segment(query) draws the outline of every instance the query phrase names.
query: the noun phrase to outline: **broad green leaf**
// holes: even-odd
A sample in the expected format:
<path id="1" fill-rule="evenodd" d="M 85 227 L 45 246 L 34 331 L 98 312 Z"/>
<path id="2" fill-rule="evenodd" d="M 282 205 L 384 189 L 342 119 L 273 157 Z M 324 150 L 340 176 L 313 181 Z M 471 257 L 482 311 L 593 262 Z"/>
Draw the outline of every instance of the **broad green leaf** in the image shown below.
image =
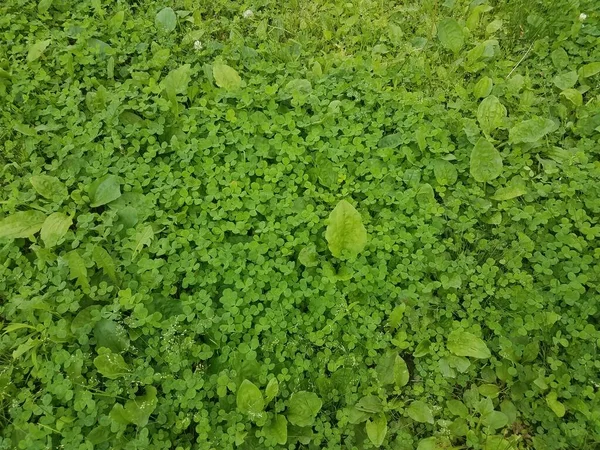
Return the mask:
<path id="1" fill-rule="evenodd" d="M 362 397 L 359 401 L 355 406 L 357 410 L 371 413 L 378 413 L 383 411 L 383 406 L 380 398 L 374 395 L 369 395 Z"/>
<path id="2" fill-rule="evenodd" d="M 130 342 L 129 337 L 125 329 L 121 325 L 110 319 L 101 319 L 94 327 L 94 336 L 96 340 L 96 345 L 98 348 L 103 347 L 110 349 L 114 353 L 121 353 L 127 350 Z"/>
<path id="3" fill-rule="evenodd" d="M 110 29 L 114 31 L 118 31 L 121 27 L 124 21 L 125 13 L 122 9 L 121 11 L 117 11 L 111 18 L 109 21 L 108 25 Z"/>
<path id="4" fill-rule="evenodd" d="M 273 377 L 269 381 L 265 389 L 265 398 L 267 403 L 268 403 L 278 395 L 279 391 L 279 384 L 277 378 Z"/>
<path id="5" fill-rule="evenodd" d="M 93 250 L 92 255 L 94 262 L 113 282 L 117 283 L 116 271 L 116 267 L 114 261 L 110 255 L 102 246 L 96 245 Z"/>
<path id="6" fill-rule="evenodd" d="M 421 423 L 428 423 L 433 424 L 434 420 L 432 412 L 429 406 L 424 402 L 419 400 L 419 401 L 413 401 L 406 411 L 409 417 L 414 420 Z"/>
<path id="7" fill-rule="evenodd" d="M 218 86 L 228 91 L 232 91 L 238 89 L 241 85 L 241 79 L 239 75 L 236 70 L 229 66 L 225 64 L 219 63 L 215 63 L 212 68 L 213 76 L 217 85 Z"/>
<path id="8" fill-rule="evenodd" d="M 255 384 L 245 378 L 238 389 L 236 397 L 236 402 L 238 410 L 244 414 L 249 415 L 251 419 L 258 417 L 263 413 L 265 405 L 264 400 L 259 388 Z"/>
<path id="9" fill-rule="evenodd" d="M 477 118 L 482 130 L 487 134 L 489 134 L 497 128 L 501 126 L 507 114 L 507 111 L 505 107 L 496 96 L 491 95 L 482 100 L 477 111 Z"/>
<path id="10" fill-rule="evenodd" d="M 553 78 L 553 82 L 559 89 L 563 90 L 571 88 L 576 84 L 578 79 L 578 75 L 576 71 L 571 71 L 561 74 L 557 75 Z"/>
<path id="11" fill-rule="evenodd" d="M 330 214 L 329 219 L 329 223 L 326 230 L 325 237 L 328 243 L 328 246 L 333 256 L 340 258 L 344 252 L 351 256 L 355 256 L 363 250 L 367 242 L 367 233 L 359 213 L 350 203 L 345 200 L 341 200 Z"/>
<path id="12" fill-rule="evenodd" d="M 266 437 L 271 440 L 283 446 L 287 441 L 287 420 L 285 416 L 277 414 L 268 424 L 263 427 L 263 431 Z"/>
<path id="13" fill-rule="evenodd" d="M 168 98 L 175 103 L 177 94 L 186 94 L 191 77 L 191 68 L 190 64 L 186 64 L 170 71 L 161 83 L 161 87 L 165 92 Z"/>
<path id="14" fill-rule="evenodd" d="M 471 154 L 470 161 L 470 173 L 477 182 L 487 182 L 493 180 L 499 176 L 502 172 L 503 167 L 502 158 L 500 154 L 490 142 L 483 138 L 480 138 L 474 147 Z"/>
<path id="15" fill-rule="evenodd" d="M 157 392 L 156 388 L 152 386 L 145 386 L 145 394 L 137 397 L 133 400 L 129 400 L 126 402 L 121 415 L 130 423 L 134 424 L 140 427 L 145 427 L 147 424 L 150 416 L 157 406 L 158 401 L 156 396 Z"/>
<path id="16" fill-rule="evenodd" d="M 600 73 L 600 62 L 592 62 L 581 67 L 579 70 L 578 74 L 580 79 L 588 78 Z"/>
<path id="17" fill-rule="evenodd" d="M 66 261 L 70 271 L 69 279 L 76 279 L 79 285 L 84 288 L 89 288 L 89 283 L 87 274 L 87 270 L 86 266 L 85 261 L 81 256 L 77 250 L 72 250 L 63 257 L 65 261 Z"/>
<path id="18" fill-rule="evenodd" d="M 508 184 L 507 186 L 498 188 L 494 195 L 493 194 L 492 199 L 499 201 L 504 201 L 512 199 L 526 194 L 527 191 L 524 180 L 519 176 L 515 176 Z"/>
<path id="19" fill-rule="evenodd" d="M 546 403 L 555 414 L 558 417 L 563 417 L 566 411 L 565 407 L 562 403 L 558 401 L 557 397 L 557 393 L 555 391 L 551 391 L 546 397 Z"/>
<path id="20" fill-rule="evenodd" d="M 117 199 L 121 196 L 120 184 L 118 178 L 113 175 L 107 175 L 95 181 L 90 185 L 89 194 L 91 203 L 90 207 L 98 207 L 109 203 Z"/>
<path id="21" fill-rule="evenodd" d="M 322 407 L 322 402 L 316 394 L 304 391 L 293 393 L 288 401 L 287 416 L 288 421 L 294 425 L 303 427 L 312 425 L 316 416 Z"/>
<path id="22" fill-rule="evenodd" d="M 554 131 L 559 127 L 557 125 L 553 120 L 539 117 L 535 117 L 535 118 L 527 120 L 517 124 L 509 130 L 509 142 L 514 143 L 533 143 L 538 141 L 544 137 L 545 135 Z"/>
<path id="23" fill-rule="evenodd" d="M 463 418 L 467 418 L 469 413 L 467 408 L 464 404 L 464 403 L 458 400 L 453 399 L 447 401 L 446 404 L 449 410 L 453 415 L 458 416 Z"/>
<path id="24" fill-rule="evenodd" d="M 295 79 L 288 82 L 283 90 L 288 93 L 292 95 L 309 95 L 312 91 L 312 85 L 309 80 L 305 79 Z"/>
<path id="25" fill-rule="evenodd" d="M 441 159 L 436 159 L 433 163 L 434 174 L 437 182 L 441 185 L 452 185 L 457 182 L 458 174 L 456 167 L 451 162 Z"/>
<path id="26" fill-rule="evenodd" d="M 40 234 L 46 248 L 54 247 L 67 233 L 73 222 L 71 217 L 59 212 L 55 212 L 46 218 L 42 226 Z"/>
<path id="27" fill-rule="evenodd" d="M 51 6 L 53 2 L 53 0 L 40 0 L 37 6 L 38 13 L 42 14 L 48 11 Z"/>
<path id="28" fill-rule="evenodd" d="M 415 197 L 419 205 L 423 207 L 430 205 L 435 203 L 435 196 L 433 188 L 429 183 L 425 183 L 420 186 L 417 191 Z"/>
<path id="29" fill-rule="evenodd" d="M 27 62 L 32 62 L 40 58 L 43 54 L 52 41 L 51 39 L 46 39 L 48 40 L 39 41 L 30 46 L 27 57 Z"/>
<path id="30" fill-rule="evenodd" d="M 493 8 L 489 5 L 483 4 L 477 6 L 473 8 L 466 22 L 466 27 L 470 30 L 475 30 L 480 22 L 480 18 L 481 14 L 488 12 Z"/>
<path id="31" fill-rule="evenodd" d="M 384 414 L 380 413 L 375 416 L 372 420 L 367 420 L 366 425 L 366 432 L 369 439 L 374 446 L 380 447 L 385 439 L 388 429 L 387 424 L 387 420 Z"/>
<path id="32" fill-rule="evenodd" d="M 298 260 L 301 264 L 307 267 L 313 267 L 318 265 L 318 254 L 316 248 L 314 244 L 309 244 L 301 249 L 299 253 Z"/>
<path id="33" fill-rule="evenodd" d="M 94 364 L 98 371 L 104 376 L 111 379 L 115 379 L 126 375 L 129 371 L 129 367 L 120 354 L 109 352 L 108 353 L 104 353 L 98 356 L 94 360 Z"/>
<path id="34" fill-rule="evenodd" d="M 151 242 L 154 237 L 154 231 L 152 225 L 148 224 L 138 229 L 134 237 L 133 244 L 133 251 L 132 258 L 135 258 L 138 253 L 142 250 L 144 246 L 149 246 Z"/>
<path id="35" fill-rule="evenodd" d="M 500 388 L 495 384 L 486 383 L 478 387 L 479 393 L 483 396 L 493 398 L 497 398 L 500 392 Z"/>
<path id="36" fill-rule="evenodd" d="M 346 411 L 348 415 L 348 419 L 349 423 L 354 424 L 358 424 L 366 421 L 371 415 L 371 414 L 360 410 L 354 407 L 351 407 L 346 409 Z"/>
<path id="37" fill-rule="evenodd" d="M 562 48 L 556 48 L 551 54 L 551 58 L 553 63 L 556 68 L 561 69 L 566 68 L 569 64 L 569 58 L 567 52 Z"/>
<path id="38" fill-rule="evenodd" d="M 161 31 L 168 33 L 174 31 L 177 25 L 177 19 L 175 11 L 170 7 L 165 7 L 158 12 L 155 17 L 155 26 Z"/>
<path id="39" fill-rule="evenodd" d="M 421 126 L 416 130 L 415 135 L 415 139 L 418 145 L 420 150 L 422 151 L 426 149 L 427 143 L 426 139 L 428 131 L 426 127 L 422 126 Z"/>
<path id="40" fill-rule="evenodd" d="M 41 229 L 46 218 L 45 214 L 41 212 L 33 210 L 28 211 L 17 212 L 0 220 L 0 238 L 4 238 L 13 239 L 31 237 Z"/>
<path id="41" fill-rule="evenodd" d="M 491 93 L 493 86 L 493 82 L 490 77 L 484 76 L 478 81 L 474 87 L 473 92 L 476 98 L 483 98 L 487 97 Z"/>
<path id="42" fill-rule="evenodd" d="M 30 182 L 38 194 L 47 199 L 58 201 L 66 199 L 68 194 L 67 190 L 63 183 L 57 178 L 53 176 L 46 175 L 40 174 L 42 175 L 35 175 L 30 178 Z"/>
<path id="43" fill-rule="evenodd" d="M 503 21 L 499 19 L 498 19 L 491 21 L 486 27 L 486 34 L 487 36 L 492 35 L 498 31 L 503 27 Z"/>
<path id="44" fill-rule="evenodd" d="M 408 382 L 410 377 L 409 371 L 406 363 L 403 358 L 398 355 L 396 355 L 394 363 L 393 370 L 394 379 L 396 386 L 401 387 L 405 386 Z"/>
<path id="45" fill-rule="evenodd" d="M 438 25 L 437 35 L 443 47 L 451 51 L 456 54 L 460 51 L 464 44 L 464 37 L 462 28 L 457 21 L 451 18 L 444 18 Z"/>
<path id="46" fill-rule="evenodd" d="M 508 420 L 507 416 L 503 413 L 499 411 L 492 411 L 482 416 L 482 424 L 485 426 L 495 430 L 497 429 L 504 428 L 508 424 Z"/>
<path id="47" fill-rule="evenodd" d="M 425 339 L 418 344 L 414 351 L 413 356 L 417 358 L 423 357 L 424 356 L 430 353 L 431 343 L 428 339 Z"/>
<path id="48" fill-rule="evenodd" d="M 484 359 L 491 357 L 491 354 L 485 342 L 476 336 L 468 332 L 458 330 L 454 330 L 448 335 L 447 347 L 449 351 L 455 355 L 469 357 Z"/>
<path id="49" fill-rule="evenodd" d="M 560 93 L 561 97 L 565 98 L 567 100 L 573 105 L 576 107 L 579 107 L 583 105 L 583 97 L 581 93 L 576 89 L 566 89 Z"/>
<path id="50" fill-rule="evenodd" d="M 396 133 L 394 134 L 386 135 L 379 140 L 378 145 L 379 148 L 395 148 L 402 144 L 404 139 L 402 133 Z"/>
<path id="51" fill-rule="evenodd" d="M 94 311 L 100 311 L 100 306 L 96 305 L 92 305 L 81 310 L 73 319 L 71 323 L 70 329 L 73 334 L 77 334 L 80 332 L 87 334 L 91 330 L 94 325 L 92 321 Z"/>
<path id="52" fill-rule="evenodd" d="M 86 439 L 90 441 L 94 445 L 98 445 L 109 440 L 112 435 L 112 433 L 109 426 L 97 426 L 91 431 L 87 435 Z"/>

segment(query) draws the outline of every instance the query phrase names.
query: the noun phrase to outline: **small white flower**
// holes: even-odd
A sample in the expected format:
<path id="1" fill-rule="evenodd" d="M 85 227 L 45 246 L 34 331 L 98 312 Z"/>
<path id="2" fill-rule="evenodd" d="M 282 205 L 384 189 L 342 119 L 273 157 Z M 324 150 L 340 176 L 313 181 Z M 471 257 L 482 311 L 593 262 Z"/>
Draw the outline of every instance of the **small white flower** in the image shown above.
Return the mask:
<path id="1" fill-rule="evenodd" d="M 243 12 L 243 17 L 246 19 L 250 18 L 254 16 L 254 14 L 252 10 L 248 9 Z"/>
<path id="2" fill-rule="evenodd" d="M 579 16 L 579 21 L 583 22 L 584 21 L 587 19 L 587 14 L 583 13 L 582 12 Z"/>
<path id="3" fill-rule="evenodd" d="M 194 43 L 194 50 L 198 51 L 202 49 L 202 43 L 198 40 L 197 39 Z"/>

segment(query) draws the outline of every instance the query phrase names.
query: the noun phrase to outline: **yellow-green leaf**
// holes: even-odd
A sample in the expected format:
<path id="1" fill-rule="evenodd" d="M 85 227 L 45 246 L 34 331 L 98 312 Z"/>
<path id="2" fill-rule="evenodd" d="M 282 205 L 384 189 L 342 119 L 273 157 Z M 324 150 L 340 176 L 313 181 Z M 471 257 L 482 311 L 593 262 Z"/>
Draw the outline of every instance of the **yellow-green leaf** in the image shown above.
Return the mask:
<path id="1" fill-rule="evenodd" d="M 53 247 L 65 236 L 73 222 L 72 218 L 61 212 L 56 212 L 48 216 L 44 222 L 41 229 L 41 237 L 47 249 Z"/>
<path id="2" fill-rule="evenodd" d="M 67 189 L 61 181 L 56 177 L 43 174 L 34 175 L 30 178 L 30 182 L 38 194 L 47 199 L 58 201 L 65 199 L 68 196 Z"/>
<path id="3" fill-rule="evenodd" d="M 29 211 L 24 211 L 15 213 L 0 220 L 0 238 L 5 238 L 12 239 L 29 237 L 36 233 L 41 229 L 46 217 L 44 213 L 34 210 Z"/>
<path id="4" fill-rule="evenodd" d="M 384 414 L 380 413 L 371 420 L 367 420 L 366 425 L 366 429 L 367 435 L 369 439 L 374 446 L 379 447 L 382 445 L 387 433 L 387 420 Z"/>
<path id="5" fill-rule="evenodd" d="M 30 46 L 27 57 L 27 62 L 32 62 L 40 58 L 44 52 L 51 43 L 52 42 L 49 38 L 48 40 L 39 41 Z"/>
<path id="6" fill-rule="evenodd" d="M 350 203 L 345 200 L 341 200 L 330 214 L 329 219 L 329 223 L 325 235 L 330 250 L 333 255 L 338 258 L 344 253 L 354 257 L 363 250 L 367 242 L 367 233 L 359 213 Z"/>
<path id="7" fill-rule="evenodd" d="M 225 89 L 229 91 L 235 90 L 239 88 L 241 84 L 241 78 L 235 69 L 225 64 L 219 63 L 214 63 L 213 66 L 213 76 L 217 85 L 218 86 Z"/>
<path id="8" fill-rule="evenodd" d="M 488 182 L 498 177 L 502 173 L 503 165 L 502 158 L 500 154 L 490 142 L 483 138 L 480 138 L 474 147 L 471 154 L 470 161 L 470 173 L 477 182 Z"/>

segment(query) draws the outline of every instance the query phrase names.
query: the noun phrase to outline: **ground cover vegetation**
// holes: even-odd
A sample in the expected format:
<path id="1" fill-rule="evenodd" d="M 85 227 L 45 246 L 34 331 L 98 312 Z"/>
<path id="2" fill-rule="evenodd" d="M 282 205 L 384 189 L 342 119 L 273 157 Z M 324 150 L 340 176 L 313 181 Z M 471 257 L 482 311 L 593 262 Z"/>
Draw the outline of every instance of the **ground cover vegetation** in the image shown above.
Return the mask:
<path id="1" fill-rule="evenodd" d="M 0 13 L 0 449 L 418 449 L 547 450 L 600 448 L 600 308 L 600 5 L 595 1 L 306 1 L 198 1 L 3 0 Z"/>

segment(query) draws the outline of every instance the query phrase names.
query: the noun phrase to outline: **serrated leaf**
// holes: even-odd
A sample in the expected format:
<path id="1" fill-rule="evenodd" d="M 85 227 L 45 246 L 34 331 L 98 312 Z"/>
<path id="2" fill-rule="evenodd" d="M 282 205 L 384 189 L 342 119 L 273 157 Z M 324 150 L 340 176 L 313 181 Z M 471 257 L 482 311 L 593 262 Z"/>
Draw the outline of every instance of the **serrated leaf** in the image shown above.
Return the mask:
<path id="1" fill-rule="evenodd" d="M 43 54 L 52 41 L 51 39 L 39 41 L 30 46 L 27 57 L 27 62 L 32 62 L 40 58 Z"/>
<path id="2" fill-rule="evenodd" d="M 94 336 L 96 340 L 96 346 L 99 348 L 104 347 L 109 349 L 114 353 L 121 353 L 127 350 L 130 342 L 129 337 L 125 329 L 121 325 L 110 319 L 103 319 L 98 321 L 94 327 Z"/>
<path id="3" fill-rule="evenodd" d="M 259 388 L 255 384 L 245 378 L 238 389 L 236 396 L 236 404 L 239 411 L 250 416 L 252 420 L 262 415 L 265 405 L 264 400 Z"/>
<path id="4" fill-rule="evenodd" d="M 175 11 L 170 7 L 165 7 L 158 12 L 155 17 L 155 25 L 159 30 L 167 33 L 171 32 L 175 30 L 177 25 L 177 19 Z"/>
<path id="5" fill-rule="evenodd" d="M 287 420 L 285 416 L 281 415 L 276 415 L 271 421 L 271 422 L 263 427 L 264 435 L 269 439 L 283 446 L 287 441 Z"/>
<path id="6" fill-rule="evenodd" d="M 311 426 L 314 422 L 315 418 L 322 406 L 322 402 L 316 394 L 305 391 L 300 391 L 292 394 L 288 401 L 287 416 L 288 421 L 294 425 L 302 427 Z"/>
<path id="7" fill-rule="evenodd" d="M 451 51 L 456 54 L 460 51 L 464 44 L 464 39 L 462 27 L 458 23 L 457 21 L 451 18 L 443 18 L 438 25 L 437 35 L 443 47 Z"/>
<path id="8" fill-rule="evenodd" d="M 67 190 L 63 183 L 56 177 L 42 174 L 38 175 L 35 175 L 30 178 L 30 182 L 38 194 L 44 197 L 44 198 L 56 201 L 64 200 L 68 194 Z"/>
<path id="9" fill-rule="evenodd" d="M 154 237 L 154 231 L 151 224 L 149 224 L 144 226 L 137 230 L 134 237 L 133 246 L 133 251 L 132 258 L 135 258 L 138 253 L 142 250 L 144 246 L 150 246 L 151 242 Z"/>
<path id="10" fill-rule="evenodd" d="M 390 315 L 388 322 L 389 326 L 393 329 L 397 328 L 401 322 L 403 317 L 404 317 L 404 313 L 406 309 L 406 304 L 404 303 L 399 304 L 401 305 L 396 306 Z"/>
<path id="11" fill-rule="evenodd" d="M 482 130 L 487 134 L 489 134 L 501 125 L 507 115 L 507 111 L 505 107 L 496 96 L 491 95 L 483 99 L 478 108 L 477 113 L 477 118 Z"/>
<path id="12" fill-rule="evenodd" d="M 84 288 L 89 288 L 89 284 L 86 265 L 84 260 L 76 249 L 68 253 L 62 258 L 66 261 L 70 271 L 69 279 L 73 279 L 77 280 L 77 284 Z"/>
<path id="13" fill-rule="evenodd" d="M 91 207 L 98 207 L 109 203 L 117 199 L 121 196 L 120 184 L 118 178 L 113 175 L 107 175 L 95 181 L 90 185 L 89 192 Z"/>
<path id="14" fill-rule="evenodd" d="M 73 222 L 72 218 L 60 212 L 55 212 L 46 218 L 42 226 L 40 234 L 46 248 L 54 247 L 67 233 Z"/>
<path id="15" fill-rule="evenodd" d="M 572 87 L 576 84 L 578 79 L 578 75 L 576 71 L 571 71 L 565 73 L 559 74 L 554 77 L 553 80 L 554 85 L 558 87 L 559 89 L 564 90 Z"/>
<path id="16" fill-rule="evenodd" d="M 98 371 L 100 373 L 107 378 L 112 379 L 116 379 L 125 375 L 129 372 L 129 367 L 120 354 L 110 352 L 108 353 L 104 353 L 98 356 L 94 360 L 94 364 Z"/>
<path id="17" fill-rule="evenodd" d="M 228 91 L 233 91 L 237 89 L 241 86 L 241 78 L 235 69 L 225 64 L 219 63 L 215 63 L 212 68 L 213 76 L 217 85 L 218 86 Z"/>
<path id="18" fill-rule="evenodd" d="M 271 378 L 268 383 L 265 389 L 265 398 L 267 403 L 269 402 L 277 396 L 279 392 L 279 384 L 276 378 Z"/>
<path id="19" fill-rule="evenodd" d="M 477 142 L 472 151 L 470 159 L 470 173 L 477 182 L 488 182 L 500 176 L 503 167 L 502 158 L 500 154 L 490 142 L 483 138 L 480 138 Z"/>
<path id="20" fill-rule="evenodd" d="M 387 433 L 388 428 L 387 424 L 387 420 L 384 414 L 380 413 L 371 420 L 367 420 L 365 427 L 367 435 L 372 444 L 379 448 L 382 445 Z"/>
<path id="21" fill-rule="evenodd" d="M 473 92 L 476 98 L 484 98 L 488 96 L 491 92 L 493 87 L 493 82 L 490 77 L 484 76 L 477 82 L 473 89 Z"/>
<path id="22" fill-rule="evenodd" d="M 0 220 L 0 238 L 14 239 L 21 238 L 31 237 L 41 229 L 46 218 L 45 214 L 38 211 L 33 210 L 27 211 L 17 212 Z"/>
<path id="23" fill-rule="evenodd" d="M 544 137 L 545 135 L 554 131 L 558 128 L 558 125 L 550 119 L 537 117 L 532 119 L 526 120 L 516 125 L 509 130 L 509 142 L 514 143 L 533 143 L 538 141 Z"/>
<path id="24" fill-rule="evenodd" d="M 116 267 L 114 262 L 112 258 L 108 252 L 101 246 L 98 245 L 94 247 L 92 253 L 92 257 L 94 261 L 98 268 L 102 269 L 105 274 L 114 282 L 117 283 L 116 271 Z"/>
<path id="25" fill-rule="evenodd" d="M 344 252 L 353 258 L 363 250 L 367 242 L 367 233 L 359 213 L 352 205 L 345 200 L 341 200 L 330 214 L 329 219 L 329 223 L 326 230 L 325 237 L 328 243 L 328 246 L 334 257 L 340 258 Z"/>
<path id="26" fill-rule="evenodd" d="M 448 335 L 447 347 L 450 352 L 458 356 L 471 357 L 483 359 L 491 357 L 491 353 L 483 340 L 468 332 L 458 330 L 454 330 Z"/>
<path id="27" fill-rule="evenodd" d="M 428 423 L 433 424 L 434 420 L 432 412 L 429 406 L 425 402 L 421 401 L 414 401 L 407 409 L 406 411 L 409 417 L 417 422 L 424 423 Z"/>

